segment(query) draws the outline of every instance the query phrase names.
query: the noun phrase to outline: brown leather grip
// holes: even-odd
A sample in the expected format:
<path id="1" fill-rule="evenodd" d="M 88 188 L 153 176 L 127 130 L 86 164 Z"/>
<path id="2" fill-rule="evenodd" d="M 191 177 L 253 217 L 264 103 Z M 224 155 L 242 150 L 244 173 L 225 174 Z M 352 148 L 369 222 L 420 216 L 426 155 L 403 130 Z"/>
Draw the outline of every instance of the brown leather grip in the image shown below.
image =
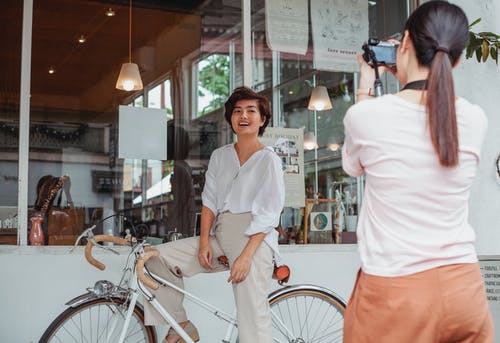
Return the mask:
<path id="1" fill-rule="evenodd" d="M 151 258 L 155 258 L 159 256 L 159 251 L 153 248 L 151 248 L 146 251 L 144 255 L 139 258 L 136 267 L 136 273 L 139 279 L 142 283 L 148 287 L 153 290 L 157 290 L 159 288 L 159 284 L 151 279 L 145 275 L 143 271 L 145 263 Z"/>
<path id="2" fill-rule="evenodd" d="M 92 251 L 93 245 L 90 241 L 88 241 L 85 248 L 85 257 L 90 264 L 101 270 L 105 270 L 105 265 L 99 261 L 95 259 L 92 255 Z M 101 235 L 96 235 L 94 238 L 96 242 L 111 242 L 115 244 L 122 245 L 129 245 L 129 240 L 122 238 L 113 236 Z"/>

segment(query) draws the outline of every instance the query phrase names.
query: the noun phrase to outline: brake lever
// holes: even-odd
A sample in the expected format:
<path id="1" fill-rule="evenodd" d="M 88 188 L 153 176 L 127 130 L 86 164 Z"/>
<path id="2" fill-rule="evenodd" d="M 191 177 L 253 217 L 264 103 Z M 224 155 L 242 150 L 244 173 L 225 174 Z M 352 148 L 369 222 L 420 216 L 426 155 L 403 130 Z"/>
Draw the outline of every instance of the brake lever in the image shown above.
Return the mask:
<path id="1" fill-rule="evenodd" d="M 92 244 L 92 245 L 102 249 L 110 251 L 116 254 L 116 255 L 120 255 L 121 254 L 117 251 L 107 246 L 104 246 L 97 243 L 94 238 L 92 234 L 92 237 L 89 237 L 88 239 Z"/>
<path id="2" fill-rule="evenodd" d="M 96 227 L 96 225 L 93 225 L 85 230 L 80 234 L 72 247 L 68 249 L 67 253 L 72 253 L 79 244 L 82 238 L 85 237 L 90 240 L 94 238 L 93 229 L 97 228 Z"/>

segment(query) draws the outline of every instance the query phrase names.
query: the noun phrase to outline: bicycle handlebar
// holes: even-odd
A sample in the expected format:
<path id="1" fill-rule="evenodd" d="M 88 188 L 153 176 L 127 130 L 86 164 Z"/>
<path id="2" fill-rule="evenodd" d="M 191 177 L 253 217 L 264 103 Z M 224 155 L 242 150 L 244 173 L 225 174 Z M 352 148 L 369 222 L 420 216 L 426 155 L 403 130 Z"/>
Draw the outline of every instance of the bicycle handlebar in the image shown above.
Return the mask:
<path id="1" fill-rule="evenodd" d="M 157 290 L 159 288 L 159 284 L 146 276 L 143 271 L 145 263 L 151 258 L 155 258 L 159 256 L 159 252 L 158 250 L 153 248 L 149 248 L 141 257 L 139 257 L 136 267 L 136 274 L 139 279 L 142 283 L 148 287 L 153 290 Z"/>
<path id="2" fill-rule="evenodd" d="M 101 235 L 97 235 L 93 237 L 94 243 L 103 242 L 109 242 L 124 246 L 130 244 L 129 240 L 122 238 L 113 236 Z M 85 257 L 90 264 L 101 270 L 105 270 L 105 265 L 99 261 L 95 259 L 92 255 L 93 241 L 89 240 L 86 245 L 85 250 Z"/>

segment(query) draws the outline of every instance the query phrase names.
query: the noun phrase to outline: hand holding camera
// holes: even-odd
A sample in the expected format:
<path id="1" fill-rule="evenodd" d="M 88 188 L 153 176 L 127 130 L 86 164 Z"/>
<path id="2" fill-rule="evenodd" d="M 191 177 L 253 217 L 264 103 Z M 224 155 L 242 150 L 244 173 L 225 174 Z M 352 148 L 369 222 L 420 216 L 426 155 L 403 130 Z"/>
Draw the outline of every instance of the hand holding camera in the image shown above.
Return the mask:
<path id="1" fill-rule="evenodd" d="M 381 41 L 376 38 L 370 38 L 362 47 L 364 53 L 358 57 L 360 65 L 360 89 L 369 89 L 364 94 L 372 96 L 380 96 L 384 94 L 382 83 L 380 79 L 380 74 L 386 69 L 395 74 L 397 55 L 397 51 L 399 44 L 397 40 Z M 374 69 L 374 73 L 370 72 Z M 370 92 L 372 88 L 374 92 Z M 372 68 L 367 68 L 369 66 Z"/>

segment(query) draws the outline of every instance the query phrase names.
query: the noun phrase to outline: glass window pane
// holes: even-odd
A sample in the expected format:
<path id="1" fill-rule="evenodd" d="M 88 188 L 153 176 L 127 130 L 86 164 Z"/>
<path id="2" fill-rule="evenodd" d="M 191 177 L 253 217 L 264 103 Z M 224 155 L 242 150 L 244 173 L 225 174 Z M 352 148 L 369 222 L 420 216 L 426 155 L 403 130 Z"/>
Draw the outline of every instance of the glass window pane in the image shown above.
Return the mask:
<path id="1" fill-rule="evenodd" d="M 0 55 L 0 75 L 2 75 L 2 86 L 0 90 L 0 208 L 0 244 L 17 244 L 17 238 L 18 220 L 17 216 L 18 194 L 18 185 L 19 109 L 21 54 L 22 16 L 23 6 L 22 1 L 10 0 L 0 1 L 0 41 L 4 42 L 2 51 Z"/>
<path id="2" fill-rule="evenodd" d="M 144 98 L 142 95 L 140 96 L 135 99 L 134 98 L 133 105 L 135 107 L 144 107 Z"/>
<path id="3" fill-rule="evenodd" d="M 172 98 L 171 87 L 171 83 L 170 79 L 168 79 L 163 83 L 164 91 L 164 95 L 163 99 L 164 103 L 164 107 L 167 111 L 168 119 L 173 119 L 173 113 Z"/>
<path id="4" fill-rule="evenodd" d="M 354 103 L 355 89 L 357 85 L 357 74 L 340 70 L 336 71 L 314 69 L 314 53 L 311 21 L 317 20 L 309 16 L 309 33 L 308 46 L 304 55 L 271 50 L 267 41 L 270 33 L 266 31 L 265 5 L 263 1 L 254 1 L 252 5 L 252 49 L 253 87 L 273 99 L 274 123 L 278 126 L 288 128 L 303 128 L 305 140 L 304 144 L 305 198 L 313 200 L 317 198 L 329 201 L 321 204 L 310 202 L 310 211 L 330 213 L 334 228 L 326 237 L 323 233 L 308 232 L 308 243 L 340 243 L 344 235 L 344 242 L 352 243 L 351 236 L 342 232 L 352 228 L 353 217 L 358 213 L 358 204 L 361 199 L 361 189 L 357 188 L 361 181 L 345 174 L 341 166 L 341 149 L 344 139 L 343 118 L 348 108 Z M 407 12 L 407 3 L 395 0 L 380 0 L 366 2 L 368 17 L 368 35 L 384 39 L 402 30 Z M 303 242 L 305 223 L 309 223 L 310 217 L 304 217 L 305 209 L 285 209 L 282 219 L 283 230 L 293 237 L 292 242 Z M 318 85 L 325 86 L 333 106 L 332 110 L 312 111 L 307 108 L 312 89 Z M 387 91 L 392 92 L 398 88 L 396 80 L 390 75 L 385 75 L 383 81 Z M 341 212 L 336 206 L 334 200 L 343 201 L 346 211 Z M 334 10 L 342 12 L 342 3 Z M 368 36 L 360 39 L 368 40 Z"/>
<path id="5" fill-rule="evenodd" d="M 220 54 L 214 54 L 200 60 L 196 65 L 198 83 L 197 90 L 197 116 L 199 117 L 221 108 L 229 94 L 229 56 Z"/>
<path id="6" fill-rule="evenodd" d="M 163 82 L 145 96 L 141 91 L 128 92 L 114 89 L 121 64 L 130 60 L 138 64 L 143 83 L 146 87 L 161 79 L 165 80 L 175 67 L 175 61 L 200 49 L 201 19 L 195 4 L 180 4 L 164 3 L 153 6 L 143 3 L 133 4 L 133 30 L 131 46 L 132 54 L 128 55 L 129 8 L 128 3 L 112 5 L 116 15 L 108 18 L 105 14 L 110 5 L 97 1 L 71 0 L 35 1 L 33 11 L 33 36 L 31 98 L 31 128 L 33 136 L 30 146 L 30 165 L 29 204 L 32 211 L 42 210 L 41 205 L 49 196 L 37 190 L 37 184 L 46 176 L 58 177 L 68 174 L 71 184 L 69 190 L 71 199 L 66 193 L 57 192 L 53 199 L 49 199 L 52 208 L 46 211 L 43 225 L 47 244 L 72 244 L 76 235 L 85 227 L 113 213 L 126 215 L 135 226 L 146 223 L 153 217 L 163 220 L 160 208 L 169 196 L 162 189 L 161 181 L 166 175 L 165 161 L 143 159 L 125 160 L 118 157 L 119 116 L 118 105 L 131 105 L 138 107 L 166 108 L 165 86 Z M 111 219 L 110 225 L 100 225 L 97 232 L 120 235 L 130 228 L 129 224 L 118 221 L 116 226 Z M 70 214 L 70 208 L 76 220 L 66 223 L 51 223 L 54 211 Z M 156 145 L 168 144 L 146 132 L 129 138 L 139 144 L 147 140 L 154 140 Z M 158 183 L 160 187 L 159 193 L 150 192 Z M 172 108 L 172 101 L 168 99 L 168 107 Z M 143 230 L 142 235 L 149 234 L 148 230 Z M 172 118 L 165 115 L 165 122 Z M 35 200 L 41 195 L 41 203 Z M 139 226 L 138 232 L 145 226 Z"/>
<path id="7" fill-rule="evenodd" d="M 155 87 L 148 91 L 148 108 L 162 108 L 162 85 L 159 85 Z"/>

